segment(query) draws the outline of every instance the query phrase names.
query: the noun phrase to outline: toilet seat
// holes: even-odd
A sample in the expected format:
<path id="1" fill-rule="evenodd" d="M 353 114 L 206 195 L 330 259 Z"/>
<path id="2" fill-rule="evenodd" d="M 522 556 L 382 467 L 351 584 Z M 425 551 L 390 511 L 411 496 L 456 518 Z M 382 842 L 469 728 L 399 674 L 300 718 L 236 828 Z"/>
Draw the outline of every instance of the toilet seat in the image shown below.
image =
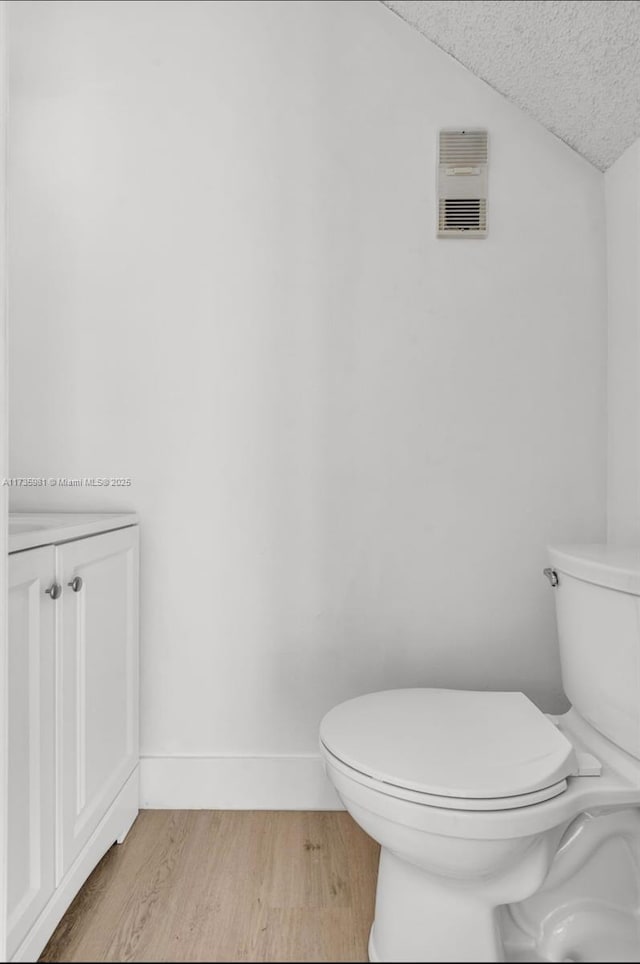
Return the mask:
<path id="1" fill-rule="evenodd" d="M 521 693 L 481 692 L 432 689 L 403 689 L 370 694 L 345 702 L 326 715 L 321 726 L 321 743 L 336 765 L 346 767 L 354 779 L 377 787 L 381 792 L 427 805 L 460 810 L 502 810 L 529 806 L 562 794 L 567 787 L 566 777 L 579 772 L 574 747 L 552 722 Z"/>
<path id="2" fill-rule="evenodd" d="M 465 798 L 436 795 L 412 790 L 375 779 L 360 771 L 348 766 L 336 757 L 323 745 L 326 760 L 334 770 L 365 787 L 409 803 L 416 803 L 429 808 L 435 807 L 453 811 L 487 812 L 513 810 L 545 802 L 565 792 L 568 786 L 567 781 L 563 780 L 544 789 L 525 794 L 496 798 Z"/>

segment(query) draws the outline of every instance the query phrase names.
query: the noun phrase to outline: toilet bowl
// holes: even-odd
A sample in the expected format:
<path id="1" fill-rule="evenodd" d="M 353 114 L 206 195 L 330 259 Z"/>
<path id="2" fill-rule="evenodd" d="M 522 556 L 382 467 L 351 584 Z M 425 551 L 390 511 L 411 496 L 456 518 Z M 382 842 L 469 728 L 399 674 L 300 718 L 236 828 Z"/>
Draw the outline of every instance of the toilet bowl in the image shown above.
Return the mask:
<path id="1" fill-rule="evenodd" d="M 357 697 L 330 710 L 321 723 L 320 746 L 328 774 L 349 813 L 381 846 L 374 922 L 370 934 L 369 957 L 371 961 L 640 960 L 640 552 L 591 546 L 552 550 L 563 678 L 572 709 L 560 718 L 545 715 L 521 693 L 479 692 L 418 688 L 388 691 Z"/>

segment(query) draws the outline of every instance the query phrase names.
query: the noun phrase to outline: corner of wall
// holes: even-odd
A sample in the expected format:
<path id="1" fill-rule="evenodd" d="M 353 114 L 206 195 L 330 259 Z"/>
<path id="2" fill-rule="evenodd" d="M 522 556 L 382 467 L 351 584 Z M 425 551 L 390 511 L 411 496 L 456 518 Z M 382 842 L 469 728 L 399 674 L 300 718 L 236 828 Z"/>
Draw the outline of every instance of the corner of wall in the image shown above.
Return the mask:
<path id="1" fill-rule="evenodd" d="M 607 540 L 619 544 L 640 544 L 640 140 L 634 143 L 605 173 L 607 291 L 608 342 L 607 373 Z"/>

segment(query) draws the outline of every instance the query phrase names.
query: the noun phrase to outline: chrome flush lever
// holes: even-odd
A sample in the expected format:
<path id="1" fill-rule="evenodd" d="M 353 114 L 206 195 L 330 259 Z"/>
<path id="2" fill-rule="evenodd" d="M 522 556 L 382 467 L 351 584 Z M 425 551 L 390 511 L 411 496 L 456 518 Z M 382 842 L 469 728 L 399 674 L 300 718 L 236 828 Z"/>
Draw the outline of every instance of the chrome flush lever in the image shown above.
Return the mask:
<path id="1" fill-rule="evenodd" d="M 559 583 L 559 579 L 557 571 L 552 568 L 548 567 L 543 569 L 543 573 L 548 580 L 552 588 L 556 588 Z"/>

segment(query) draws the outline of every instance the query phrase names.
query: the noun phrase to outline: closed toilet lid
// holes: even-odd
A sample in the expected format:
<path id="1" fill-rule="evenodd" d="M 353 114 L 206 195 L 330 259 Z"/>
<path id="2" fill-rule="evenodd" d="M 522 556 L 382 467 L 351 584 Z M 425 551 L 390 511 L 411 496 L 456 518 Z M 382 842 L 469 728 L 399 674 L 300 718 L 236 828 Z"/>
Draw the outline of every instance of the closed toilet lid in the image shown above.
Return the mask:
<path id="1" fill-rule="evenodd" d="M 574 747 L 543 713 L 522 693 L 461 691 L 437 689 L 400 689 L 370 694 L 342 703 L 327 714 L 321 723 L 320 738 L 327 750 L 346 765 L 376 780 L 401 788 L 444 797 L 474 799 L 502 798 L 530 793 L 550 787 L 578 770 Z"/>

